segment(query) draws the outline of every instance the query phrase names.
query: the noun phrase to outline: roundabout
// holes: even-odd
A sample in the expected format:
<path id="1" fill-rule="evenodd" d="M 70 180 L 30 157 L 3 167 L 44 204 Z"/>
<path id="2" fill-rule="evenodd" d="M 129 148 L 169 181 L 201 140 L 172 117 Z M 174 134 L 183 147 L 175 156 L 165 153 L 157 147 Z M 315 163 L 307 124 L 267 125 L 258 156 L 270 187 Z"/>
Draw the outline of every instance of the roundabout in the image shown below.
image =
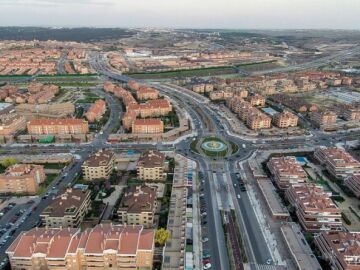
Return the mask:
<path id="1" fill-rule="evenodd" d="M 220 157 L 227 157 L 232 155 L 236 152 L 238 151 L 238 146 L 234 143 L 215 136 L 211 136 L 207 137 L 196 140 L 193 141 L 190 146 L 193 152 L 200 154 L 204 156 L 213 157 L 215 158 Z"/>
<path id="2" fill-rule="evenodd" d="M 214 152 L 221 152 L 228 149 L 226 148 L 228 148 L 226 144 L 220 141 L 212 140 L 209 141 L 203 142 L 201 146 L 202 149 L 207 151 Z"/>

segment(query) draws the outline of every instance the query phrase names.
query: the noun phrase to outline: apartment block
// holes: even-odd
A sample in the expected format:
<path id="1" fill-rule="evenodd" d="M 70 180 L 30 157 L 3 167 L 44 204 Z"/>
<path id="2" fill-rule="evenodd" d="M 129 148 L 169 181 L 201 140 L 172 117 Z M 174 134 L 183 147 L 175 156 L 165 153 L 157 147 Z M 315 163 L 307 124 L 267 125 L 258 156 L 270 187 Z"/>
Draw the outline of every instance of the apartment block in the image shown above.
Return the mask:
<path id="1" fill-rule="evenodd" d="M 16 106 L 16 112 L 20 115 L 24 116 L 28 120 L 36 118 L 65 118 L 65 117 L 73 115 L 75 111 L 75 106 L 73 103 L 67 102 L 66 103 L 44 104 L 21 104 Z"/>
<path id="2" fill-rule="evenodd" d="M 66 228 L 71 227 L 75 228 L 80 226 L 81 222 L 84 220 L 85 216 L 88 212 L 91 204 L 90 197 L 91 192 L 88 190 L 84 191 L 77 189 L 68 188 L 52 200 L 49 204 L 40 215 L 43 224 L 47 227 L 62 227 Z"/>
<path id="3" fill-rule="evenodd" d="M 6 251 L 12 268 L 16 270 L 35 270 L 52 269 L 56 270 L 103 269 L 114 269 L 123 270 L 134 269 L 151 270 L 153 266 L 154 246 L 154 230 L 150 229 L 145 229 L 141 226 L 124 226 L 109 224 L 99 224 L 94 227 L 81 232 L 80 229 L 72 228 L 34 228 L 27 232 L 23 232 L 17 237 Z"/>
<path id="4" fill-rule="evenodd" d="M 350 175 L 345 178 L 344 183 L 355 195 L 356 197 L 360 198 L 360 175 Z"/>
<path id="5" fill-rule="evenodd" d="M 339 179 L 343 179 L 350 175 L 360 175 L 360 162 L 354 158 L 347 152 L 342 148 L 333 147 L 327 148 L 325 147 L 321 147 L 316 149 L 314 153 L 314 157 L 323 165 L 324 165 L 328 172 L 334 177 Z"/>
<path id="6" fill-rule="evenodd" d="M 143 185 L 141 186 L 130 186 L 125 190 L 118 209 L 117 211 L 118 217 L 120 224 L 127 225 L 141 225 L 145 228 L 149 228 L 154 226 L 154 218 L 157 205 L 156 196 L 156 188 Z"/>
<path id="7" fill-rule="evenodd" d="M 82 170 L 84 177 L 84 179 L 89 181 L 97 179 L 109 179 L 110 176 L 114 168 L 115 156 L 113 152 L 109 150 L 99 150 L 98 152 L 92 155 L 84 162 L 82 166 Z"/>
<path id="8" fill-rule="evenodd" d="M 288 188 L 286 192 L 286 196 L 290 203 L 295 209 L 299 222 L 305 231 L 313 233 L 322 231 L 335 230 L 341 230 L 342 228 L 341 211 L 334 203 L 331 199 L 329 194 L 325 192 L 321 186 L 317 186 L 313 184 L 301 184 L 297 185 L 293 185 Z"/>
<path id="9" fill-rule="evenodd" d="M 159 91 L 153 88 L 149 87 L 140 87 L 140 89 L 136 91 L 136 95 L 138 100 L 147 100 L 152 99 L 150 100 L 158 99 L 159 97 Z"/>
<path id="10" fill-rule="evenodd" d="M 283 111 L 285 112 L 275 114 L 273 118 L 273 122 L 275 125 L 276 126 L 280 128 L 295 127 L 298 125 L 298 116 L 297 116 L 290 112 L 286 111 Z"/>
<path id="11" fill-rule="evenodd" d="M 356 270 L 360 269 L 360 233 L 342 232 L 322 232 L 321 234 L 315 237 L 315 244 L 321 254 L 321 257 L 329 262 L 332 270 Z"/>
<path id="12" fill-rule="evenodd" d="M 328 110 L 324 110 L 326 111 L 321 111 L 313 112 L 310 117 L 311 119 L 317 127 L 322 128 L 322 127 L 326 128 L 327 127 L 331 127 L 335 125 L 336 123 L 337 117 L 336 113 L 333 112 Z"/>
<path id="13" fill-rule="evenodd" d="M 132 133 L 135 134 L 146 134 L 159 133 L 163 133 L 164 131 L 164 126 L 163 121 L 159 120 L 161 119 L 147 118 L 149 119 L 135 119 L 132 124 Z"/>
<path id="14" fill-rule="evenodd" d="M 252 106 L 264 106 L 266 102 L 266 101 L 265 97 L 262 96 L 258 94 L 253 94 L 255 95 L 251 95 L 246 98 L 246 99 L 251 105 Z"/>
<path id="15" fill-rule="evenodd" d="M 164 176 L 165 166 L 165 155 L 158 151 L 154 150 L 150 150 L 143 153 L 143 154 L 139 159 L 137 163 L 137 175 L 139 179 L 147 181 L 149 180 L 152 181 L 158 181 L 165 180 Z"/>
<path id="16" fill-rule="evenodd" d="M 102 118 L 106 111 L 106 103 L 104 100 L 100 99 L 99 99 L 92 105 L 91 105 L 89 109 L 85 115 L 86 119 L 91 123 L 95 121 L 99 121 Z"/>
<path id="17" fill-rule="evenodd" d="M 46 178 L 43 166 L 39 165 L 23 164 L 18 164 L 8 167 L 4 173 L 0 175 L 0 193 L 30 194 L 35 194 L 38 190 L 39 184 L 43 183 Z"/>
<path id="18" fill-rule="evenodd" d="M 295 157 L 291 156 L 285 156 L 283 157 L 275 157 L 271 158 L 267 165 L 268 168 L 271 173 L 274 180 L 277 185 L 280 189 L 288 189 L 291 185 L 304 183 L 308 180 L 307 175 L 305 171 L 297 161 Z"/>
<path id="19" fill-rule="evenodd" d="M 26 119 L 22 116 L 15 113 L 10 113 L 12 114 L 5 114 L 0 116 L 0 136 L 10 136 L 14 135 L 20 131 L 21 131 L 26 129 Z"/>
<path id="20" fill-rule="evenodd" d="M 257 109 L 256 108 L 252 108 L 247 118 L 246 124 L 250 129 L 255 130 L 266 129 L 271 128 L 271 117 L 270 117 L 265 114 L 261 112 Z"/>
<path id="21" fill-rule="evenodd" d="M 30 120 L 27 124 L 27 129 L 29 134 L 37 135 L 52 134 L 54 135 L 59 134 L 84 134 L 89 133 L 88 122 L 82 119 L 65 118 L 67 119 L 36 119 Z"/>

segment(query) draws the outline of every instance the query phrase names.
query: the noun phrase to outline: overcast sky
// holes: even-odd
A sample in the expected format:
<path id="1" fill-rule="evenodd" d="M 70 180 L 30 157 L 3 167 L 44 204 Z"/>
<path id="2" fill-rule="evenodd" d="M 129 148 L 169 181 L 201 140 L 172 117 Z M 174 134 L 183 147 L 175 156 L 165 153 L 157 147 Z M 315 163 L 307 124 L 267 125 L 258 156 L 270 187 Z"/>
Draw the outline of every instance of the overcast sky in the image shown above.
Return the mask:
<path id="1" fill-rule="evenodd" d="M 157 27 L 200 28 L 237 28 L 241 29 L 248 28 L 325 28 L 348 29 L 360 29 L 360 0 L 0 0 L 0 26 L 66 26 L 127 27 Z"/>

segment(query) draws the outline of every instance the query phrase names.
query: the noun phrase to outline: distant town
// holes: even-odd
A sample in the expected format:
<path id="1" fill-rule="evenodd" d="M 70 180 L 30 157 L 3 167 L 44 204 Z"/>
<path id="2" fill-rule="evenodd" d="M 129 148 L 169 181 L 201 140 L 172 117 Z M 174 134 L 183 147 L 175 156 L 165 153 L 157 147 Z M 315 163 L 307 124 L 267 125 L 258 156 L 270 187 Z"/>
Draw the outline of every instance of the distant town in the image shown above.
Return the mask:
<path id="1" fill-rule="evenodd" d="M 195 269 L 238 270 L 360 270 L 360 31 L 314 30 L 281 31 L 249 30 L 114 29 L 65 28 L 46 31 L 42 28 L 0 28 L 0 87 L 0 268 L 21 270 L 98 269 L 185 270 Z"/>

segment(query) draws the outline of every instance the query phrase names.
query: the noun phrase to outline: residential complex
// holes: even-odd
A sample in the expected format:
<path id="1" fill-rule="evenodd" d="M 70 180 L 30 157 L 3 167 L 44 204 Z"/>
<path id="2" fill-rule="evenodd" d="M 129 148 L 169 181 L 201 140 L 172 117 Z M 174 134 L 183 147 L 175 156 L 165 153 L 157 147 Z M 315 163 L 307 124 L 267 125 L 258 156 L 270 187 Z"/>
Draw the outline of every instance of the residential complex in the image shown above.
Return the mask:
<path id="1" fill-rule="evenodd" d="M 315 150 L 314 155 L 319 162 L 324 165 L 328 172 L 334 177 L 339 179 L 343 179 L 350 175 L 360 175 L 360 162 L 354 158 L 347 152 L 343 148 L 331 147 L 328 148 L 324 147 L 320 147 Z"/>
<path id="2" fill-rule="evenodd" d="M 46 178 L 43 166 L 39 165 L 21 164 L 17 164 L 7 168 L 3 174 L 0 174 L 0 193 L 5 193 L 28 194 L 35 194 L 38 190 L 40 184 L 44 182 Z"/>
<path id="3" fill-rule="evenodd" d="M 49 204 L 40 215 L 43 225 L 47 227 L 61 227 L 65 228 L 70 227 L 79 227 L 85 216 L 88 212 L 90 207 L 90 190 L 83 191 L 80 189 L 75 189 L 69 188 L 64 191 L 51 200 Z"/>
<path id="4" fill-rule="evenodd" d="M 334 112 L 326 110 L 324 111 L 320 111 L 314 112 L 311 114 L 311 118 L 317 127 L 322 128 L 329 128 L 336 124 L 337 116 Z"/>
<path id="5" fill-rule="evenodd" d="M 99 150 L 98 152 L 92 155 L 84 162 L 82 166 L 82 170 L 84 177 L 84 179 L 89 181 L 97 179 L 109 179 L 110 176 L 114 168 L 115 157 L 113 152 L 110 150 Z"/>
<path id="6" fill-rule="evenodd" d="M 64 102 L 66 103 L 43 104 L 20 104 L 16 106 L 16 112 L 20 115 L 24 116 L 27 120 L 30 120 L 36 118 L 65 118 L 69 116 L 72 116 L 75 112 L 75 106 L 74 104 L 69 102 Z"/>
<path id="7" fill-rule="evenodd" d="M 344 180 L 344 184 L 353 192 L 356 197 L 360 198 L 360 175 L 348 175 Z"/>
<path id="8" fill-rule="evenodd" d="M 106 103 L 104 100 L 100 99 L 99 99 L 92 105 L 91 105 L 89 109 L 85 115 L 86 119 L 91 123 L 95 121 L 99 121 L 105 113 L 106 111 Z"/>
<path id="9" fill-rule="evenodd" d="M 283 111 L 285 112 L 275 114 L 273 118 L 273 121 L 274 125 L 280 128 L 295 127 L 298 125 L 298 116 L 297 116 L 290 112 L 286 111 Z"/>
<path id="10" fill-rule="evenodd" d="M 162 121 L 159 119 L 147 118 L 149 119 L 135 119 L 132 124 L 132 133 L 137 134 L 144 134 L 163 133 L 164 131 L 164 126 L 163 121 Z"/>
<path id="11" fill-rule="evenodd" d="M 36 119 L 30 120 L 27 124 L 27 129 L 29 134 L 35 135 L 54 134 L 52 135 L 63 134 L 84 134 L 89 133 L 88 122 L 82 119 L 76 119 L 68 118 L 66 119 Z"/>
<path id="12" fill-rule="evenodd" d="M 315 237 L 315 245 L 319 250 L 321 254 L 322 258 L 329 262 L 332 270 L 355 270 L 360 269 L 360 263 L 359 259 L 360 255 L 360 233 L 342 232 L 322 232 L 321 234 Z"/>
<path id="13" fill-rule="evenodd" d="M 12 114 L 5 114 L 0 116 L 0 136 L 12 136 L 17 134 L 18 132 L 26 129 L 26 119 L 22 116 L 15 113 L 10 113 Z"/>
<path id="14" fill-rule="evenodd" d="M 283 157 L 275 157 L 271 158 L 267 164 L 268 169 L 269 169 L 276 184 L 280 189 L 286 189 L 292 185 L 304 183 L 308 180 L 307 175 L 305 171 L 297 161 L 295 157 L 291 156 L 285 156 Z"/>
<path id="15" fill-rule="evenodd" d="M 164 177 L 165 165 L 165 155 L 158 151 L 154 150 L 149 150 L 144 153 L 139 159 L 137 165 L 137 175 L 139 179 L 147 181 L 149 180 L 152 181 L 162 181 L 166 178 Z"/>
<path id="16" fill-rule="evenodd" d="M 262 96 L 258 94 L 254 94 L 254 95 L 247 96 L 246 101 L 248 101 L 251 105 L 252 106 L 264 106 L 266 102 L 266 101 L 265 97 Z"/>
<path id="17" fill-rule="evenodd" d="M 298 185 L 293 185 L 287 189 L 286 196 L 290 203 L 295 209 L 299 222 L 306 232 L 317 232 L 331 230 L 341 230 L 342 228 L 341 211 L 334 203 L 331 199 L 328 193 L 325 192 L 321 186 L 317 186 L 313 184 L 302 184 Z"/>
<path id="18" fill-rule="evenodd" d="M 119 207 L 117 211 L 118 217 L 120 224 L 127 225 L 141 225 L 147 228 L 154 226 L 154 220 L 155 212 L 157 207 L 156 194 L 156 188 L 151 187 L 143 185 L 141 186 L 131 186 L 126 189 L 120 203 Z"/>
<path id="19" fill-rule="evenodd" d="M 153 265 L 154 245 L 154 230 L 150 229 L 145 229 L 141 226 L 124 226 L 109 224 L 100 224 L 91 229 L 87 229 L 82 232 L 78 229 L 72 228 L 34 228 L 29 231 L 21 233 L 14 241 L 6 251 L 9 258 L 12 269 L 36 270 L 49 269 L 65 269 L 69 270 L 88 269 L 138 269 L 151 270 Z"/>

